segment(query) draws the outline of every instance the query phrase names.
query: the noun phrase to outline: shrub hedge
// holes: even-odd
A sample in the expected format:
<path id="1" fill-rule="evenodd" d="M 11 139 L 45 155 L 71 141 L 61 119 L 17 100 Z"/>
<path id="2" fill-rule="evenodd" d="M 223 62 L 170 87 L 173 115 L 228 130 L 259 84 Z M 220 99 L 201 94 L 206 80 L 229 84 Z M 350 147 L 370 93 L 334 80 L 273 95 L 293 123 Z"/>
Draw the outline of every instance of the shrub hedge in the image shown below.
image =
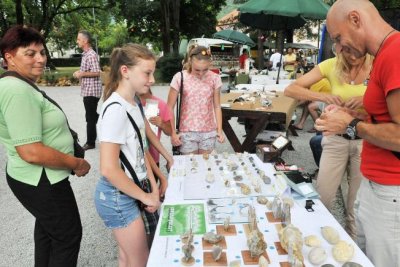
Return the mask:
<path id="1" fill-rule="evenodd" d="M 53 65 L 51 66 L 58 67 L 71 67 L 80 66 L 81 62 L 81 58 L 53 58 L 52 57 L 51 62 L 48 62 L 48 66 Z M 109 57 L 101 57 L 100 60 L 100 65 L 102 66 L 109 65 Z"/>
<path id="2" fill-rule="evenodd" d="M 174 54 L 168 54 L 158 59 L 157 64 L 157 69 L 158 69 L 160 73 L 160 77 L 163 82 L 169 82 L 171 81 L 174 74 L 178 72 L 182 69 L 182 64 L 183 56 Z"/>

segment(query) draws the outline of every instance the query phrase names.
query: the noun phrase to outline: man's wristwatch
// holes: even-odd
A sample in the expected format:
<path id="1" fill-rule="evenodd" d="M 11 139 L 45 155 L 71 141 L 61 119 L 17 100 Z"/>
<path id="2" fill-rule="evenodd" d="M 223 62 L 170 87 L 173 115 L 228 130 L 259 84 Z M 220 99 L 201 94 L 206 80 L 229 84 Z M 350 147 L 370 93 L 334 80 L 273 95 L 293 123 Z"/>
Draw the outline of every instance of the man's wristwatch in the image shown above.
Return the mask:
<path id="1" fill-rule="evenodd" d="M 346 133 L 351 139 L 352 140 L 356 139 L 357 135 L 356 125 L 363 120 L 357 119 L 353 119 L 347 127 L 346 129 Z"/>

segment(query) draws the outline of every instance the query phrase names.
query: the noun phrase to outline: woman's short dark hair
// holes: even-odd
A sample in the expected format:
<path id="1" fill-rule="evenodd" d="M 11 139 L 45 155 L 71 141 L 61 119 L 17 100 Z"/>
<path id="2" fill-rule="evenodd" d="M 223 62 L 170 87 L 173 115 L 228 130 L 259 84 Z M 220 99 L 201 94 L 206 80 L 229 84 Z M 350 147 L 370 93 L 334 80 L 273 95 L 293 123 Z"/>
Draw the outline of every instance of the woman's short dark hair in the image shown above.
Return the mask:
<path id="1" fill-rule="evenodd" d="M 27 47 L 32 44 L 44 44 L 45 42 L 43 37 L 35 28 L 19 25 L 10 28 L 5 34 L 2 38 L 0 42 L 0 51 L 3 56 L 5 60 L 5 53 L 14 53 L 20 47 Z"/>

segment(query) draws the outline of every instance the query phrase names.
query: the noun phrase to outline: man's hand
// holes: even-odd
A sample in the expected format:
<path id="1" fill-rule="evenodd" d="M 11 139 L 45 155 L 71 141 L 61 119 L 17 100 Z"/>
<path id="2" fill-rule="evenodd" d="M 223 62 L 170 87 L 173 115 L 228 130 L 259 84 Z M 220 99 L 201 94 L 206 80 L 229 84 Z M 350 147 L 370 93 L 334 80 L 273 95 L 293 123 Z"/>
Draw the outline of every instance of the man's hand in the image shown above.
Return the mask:
<path id="1" fill-rule="evenodd" d="M 82 72 L 80 71 L 76 71 L 73 73 L 73 77 L 78 78 L 76 79 L 80 79 L 82 76 Z"/>
<path id="2" fill-rule="evenodd" d="M 342 134 L 345 133 L 346 129 L 349 124 L 354 118 L 347 112 L 345 108 L 340 107 L 333 105 L 329 105 L 315 122 L 315 128 L 319 131 L 323 132 L 324 135 Z"/>

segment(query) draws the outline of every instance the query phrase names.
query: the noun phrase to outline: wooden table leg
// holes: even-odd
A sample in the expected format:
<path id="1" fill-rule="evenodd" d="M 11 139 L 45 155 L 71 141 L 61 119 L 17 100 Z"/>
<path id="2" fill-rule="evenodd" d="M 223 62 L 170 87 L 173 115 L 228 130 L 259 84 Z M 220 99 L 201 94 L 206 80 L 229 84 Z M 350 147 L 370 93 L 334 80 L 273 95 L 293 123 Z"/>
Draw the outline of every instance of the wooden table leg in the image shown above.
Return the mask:
<path id="1" fill-rule="evenodd" d="M 229 120 L 230 118 L 223 116 L 222 123 L 222 127 L 225 134 L 228 140 L 232 146 L 235 152 L 244 152 L 241 144 L 238 138 L 232 128 L 229 122 Z"/>
<path id="2" fill-rule="evenodd" d="M 247 134 L 247 135 L 242 145 L 242 150 L 244 151 L 251 152 L 254 150 L 255 146 L 255 142 L 254 142 L 257 136 L 261 131 L 265 129 L 270 118 L 271 117 L 267 114 L 264 115 L 259 117 L 259 118 L 256 123 L 255 123 Z"/>

